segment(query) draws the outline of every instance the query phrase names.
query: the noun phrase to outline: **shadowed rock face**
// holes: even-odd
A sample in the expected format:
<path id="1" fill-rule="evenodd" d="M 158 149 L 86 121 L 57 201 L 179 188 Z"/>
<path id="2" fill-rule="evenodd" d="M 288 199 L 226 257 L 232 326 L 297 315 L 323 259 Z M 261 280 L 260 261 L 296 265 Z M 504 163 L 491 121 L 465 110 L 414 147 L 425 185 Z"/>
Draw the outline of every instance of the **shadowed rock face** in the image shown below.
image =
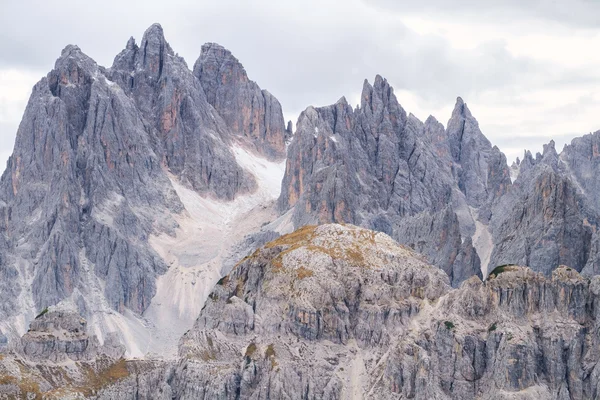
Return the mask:
<path id="1" fill-rule="evenodd" d="M 324 225 L 317 227 L 306 227 L 272 242 L 241 262 L 216 287 L 192 330 L 180 342 L 180 361 L 167 367 L 159 364 L 100 391 L 99 398 L 129 399 L 138 394 L 160 392 L 159 398 L 249 398 L 336 399 L 354 396 L 365 398 L 465 399 L 476 398 L 565 399 L 594 398 L 599 395 L 598 311 L 600 278 L 586 279 L 570 268 L 561 266 L 548 278 L 527 268 L 514 266 L 498 270 L 484 283 L 476 277 L 469 278 L 459 289 L 451 289 L 444 273 L 423 263 L 417 254 L 396 244 L 386 235 L 351 226 Z"/>
<path id="2" fill-rule="evenodd" d="M 202 85 L 208 101 L 222 117 L 232 133 L 243 138 L 260 153 L 271 158 L 282 158 L 286 156 L 285 137 L 287 133 L 280 104 L 275 97 L 265 90 L 261 90 L 255 82 L 249 80 L 242 64 L 226 49 L 216 43 L 208 43 L 202 46 L 201 54 L 194 66 L 193 72 Z"/>
<path id="3" fill-rule="evenodd" d="M 574 145 L 566 146 L 560 156 L 555 151 L 553 142 L 545 146 L 543 155 L 538 154 L 535 160 L 528 151 L 520 165 L 519 175 L 510 191 L 496 205 L 492 218 L 493 235 L 495 244 L 492 260 L 493 265 L 514 264 L 527 264 L 534 270 L 549 276 L 558 265 L 567 265 L 578 271 L 582 271 L 588 265 L 586 273 L 593 272 L 596 254 L 594 244 L 599 210 L 596 205 L 597 201 L 593 191 L 593 182 L 582 180 L 588 190 L 581 185 L 578 176 L 588 175 L 593 163 L 593 146 L 590 142 L 591 137 L 586 137 L 590 147 L 586 151 L 580 148 L 582 140 L 575 140 Z"/>

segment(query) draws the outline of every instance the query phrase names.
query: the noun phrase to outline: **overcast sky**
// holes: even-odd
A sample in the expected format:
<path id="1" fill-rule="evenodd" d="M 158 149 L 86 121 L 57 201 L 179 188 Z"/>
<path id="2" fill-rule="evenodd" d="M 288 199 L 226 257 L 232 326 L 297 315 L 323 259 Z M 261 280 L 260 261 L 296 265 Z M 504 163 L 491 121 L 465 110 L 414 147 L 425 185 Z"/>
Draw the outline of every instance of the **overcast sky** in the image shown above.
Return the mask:
<path id="1" fill-rule="evenodd" d="M 526 148 L 536 152 L 552 138 L 556 141 L 558 150 L 572 138 L 600 129 L 600 0 L 315 0 L 293 1 L 272 0 L 152 1 L 27 1 L 0 0 L 0 162 L 2 167 L 12 150 L 15 134 L 33 85 L 50 70 L 66 44 L 76 44 L 101 65 L 110 66 L 131 35 L 139 42 L 145 29 L 156 21 L 162 24 L 168 42 L 192 67 L 204 42 L 217 42 L 230 49 L 244 65 L 250 77 L 280 100 L 287 118 L 295 122 L 299 113 L 309 105 L 328 105 L 345 95 L 351 103 L 358 103 L 363 80 L 381 74 L 394 86 L 397 97 L 405 109 L 424 121 L 431 114 L 445 125 L 458 95 L 464 98 L 488 138 L 502 150 L 511 161 Z"/>

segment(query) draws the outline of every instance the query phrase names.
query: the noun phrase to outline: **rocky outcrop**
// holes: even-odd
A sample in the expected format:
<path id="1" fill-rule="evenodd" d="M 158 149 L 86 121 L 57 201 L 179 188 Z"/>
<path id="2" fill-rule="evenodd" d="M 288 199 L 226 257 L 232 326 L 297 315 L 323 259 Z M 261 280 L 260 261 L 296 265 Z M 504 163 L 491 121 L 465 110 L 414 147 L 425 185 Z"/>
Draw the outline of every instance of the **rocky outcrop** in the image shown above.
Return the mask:
<path id="1" fill-rule="evenodd" d="M 320 108 L 309 107 L 299 118 L 293 140 L 289 147 L 287 164 L 279 204 L 282 211 L 292 210 L 295 227 L 309 223 L 348 222 L 384 232 L 427 255 L 430 261 L 449 273 L 454 287 L 472 274 L 480 274 L 481 259 L 471 240 L 478 222 L 487 226 L 491 213 L 492 204 L 507 191 L 511 183 L 505 157 L 485 138 L 464 102 L 459 97 L 447 130 L 431 116 L 423 123 L 402 109 L 387 81 L 377 75 L 373 85 L 365 82 L 359 107 L 353 110 L 343 98 L 334 105 Z"/>
<path id="2" fill-rule="evenodd" d="M 563 399 L 594 398 L 598 397 L 596 363 L 598 359 L 596 339 L 594 333 L 597 317 L 590 307 L 597 301 L 597 279 L 590 283 L 573 269 L 562 267 L 555 270 L 551 280 L 526 268 L 508 267 L 485 284 L 473 277 L 459 289 L 448 294 L 428 317 L 417 320 L 419 328 L 402 339 L 388 360 L 381 387 L 377 390 L 384 395 L 386 383 L 392 387 L 392 391 L 402 396 L 418 398 L 534 398 Z"/>
<path id="3" fill-rule="evenodd" d="M 478 398 L 561 399 L 597 398 L 600 380 L 597 330 L 599 318 L 596 311 L 600 293 L 600 278 L 586 279 L 570 267 L 560 266 L 548 278 L 525 267 L 509 266 L 495 269 L 486 283 L 473 276 L 456 289 L 451 289 L 445 274 L 425 264 L 417 254 L 396 244 L 387 235 L 350 226 L 324 225 L 317 227 L 306 227 L 275 240 L 242 261 L 216 287 L 192 330 L 183 337 L 180 346 L 180 361 L 170 367 L 155 366 L 108 387 L 99 393 L 99 398 L 132 399 L 139 388 L 141 394 L 156 390 L 157 398 L 262 398 L 316 399 L 363 398 L 467 399 Z"/>
<path id="4" fill-rule="evenodd" d="M 90 361 L 102 354 L 113 360 L 119 360 L 124 354 L 125 350 L 124 346 L 120 345 L 115 335 L 109 335 L 101 347 L 96 336 L 87 333 L 87 321 L 74 311 L 57 310 L 45 311 L 33 320 L 27 333 L 21 338 L 22 352 L 27 359 L 34 362 L 61 362 L 66 360 L 81 361 Z"/>
<path id="5" fill-rule="evenodd" d="M 281 105 L 277 99 L 266 90 L 261 90 L 257 84 L 249 79 L 242 64 L 232 55 L 230 51 L 215 43 L 208 43 L 202 46 L 201 54 L 194 66 L 193 72 L 202 85 L 208 101 L 217 111 L 223 119 L 232 133 L 244 139 L 260 153 L 268 157 L 278 159 L 286 156 L 285 138 L 292 133 L 285 127 Z"/>
<path id="6" fill-rule="evenodd" d="M 590 254 L 594 254 L 592 240 L 596 227 L 597 213 L 593 205 L 596 200 L 589 197 L 577 180 L 576 169 L 584 169 L 577 165 L 572 168 L 566 160 L 572 160 L 580 151 L 567 146 L 560 157 L 556 151 L 551 141 L 535 159 L 527 152 L 519 167 L 519 175 L 510 191 L 497 204 L 493 211 L 492 223 L 494 242 L 494 250 L 491 257 L 491 265 L 517 264 L 525 265 L 548 276 L 561 264 L 569 266 L 581 272 L 590 259 Z"/>
<path id="7" fill-rule="evenodd" d="M 0 182 L 0 328 L 11 338 L 18 338 L 39 310 L 66 300 L 105 334 L 129 321 L 140 326 L 139 316 L 147 310 L 156 292 L 156 281 L 169 267 L 151 244 L 151 236 L 177 236 L 180 221 L 190 214 L 174 187 L 189 190 L 216 205 L 255 193 L 259 188 L 254 174 L 237 162 L 236 154 L 245 154 L 243 146 L 255 146 L 253 135 L 242 142 L 208 100 L 201 82 L 166 42 L 161 25 L 155 24 L 146 30 L 139 46 L 132 37 L 109 69 L 98 65 L 76 46 L 70 45 L 64 49 L 53 70 L 34 87 L 16 138 L 15 148 Z M 271 96 L 263 117 L 269 116 L 269 138 L 280 137 L 283 144 L 285 132 L 280 107 Z M 235 85 L 230 85 L 231 96 L 242 96 L 245 89 L 235 92 Z M 217 275 L 222 266 L 215 265 Z M 99 318 L 88 318 L 99 313 Z M 256 147 L 265 148 L 262 142 Z"/>

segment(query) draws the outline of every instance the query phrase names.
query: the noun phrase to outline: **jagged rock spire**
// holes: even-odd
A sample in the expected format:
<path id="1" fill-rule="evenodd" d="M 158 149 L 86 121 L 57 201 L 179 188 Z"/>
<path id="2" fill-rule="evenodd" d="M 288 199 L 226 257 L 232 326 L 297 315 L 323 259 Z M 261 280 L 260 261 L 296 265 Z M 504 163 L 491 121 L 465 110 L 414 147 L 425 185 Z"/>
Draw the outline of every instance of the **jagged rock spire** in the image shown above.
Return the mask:
<path id="1" fill-rule="evenodd" d="M 261 90 L 257 84 L 249 79 L 243 65 L 233 56 L 231 52 L 220 45 L 215 43 L 207 43 L 202 46 L 201 54 L 195 64 L 193 73 L 200 82 L 208 101 L 218 112 L 224 120 L 232 134 L 244 143 L 254 147 L 256 151 L 271 158 L 281 158 L 285 156 L 285 142 L 287 133 L 280 104 L 272 94 L 265 90 Z"/>

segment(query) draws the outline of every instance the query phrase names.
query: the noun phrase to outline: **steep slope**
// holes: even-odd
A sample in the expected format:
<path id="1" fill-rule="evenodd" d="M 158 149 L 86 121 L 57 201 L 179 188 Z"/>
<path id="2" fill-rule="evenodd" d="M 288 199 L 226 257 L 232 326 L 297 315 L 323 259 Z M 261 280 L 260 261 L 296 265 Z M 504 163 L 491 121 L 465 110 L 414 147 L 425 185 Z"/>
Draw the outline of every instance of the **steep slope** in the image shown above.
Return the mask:
<path id="1" fill-rule="evenodd" d="M 596 398 L 599 394 L 598 309 L 600 278 L 586 279 L 570 268 L 560 267 L 548 278 L 527 268 L 514 266 L 498 270 L 484 283 L 474 276 L 457 289 L 451 289 L 446 275 L 436 268 L 426 265 L 416 253 L 397 244 L 388 235 L 351 226 L 334 225 L 309 226 L 275 240 L 245 259 L 216 286 L 192 330 L 183 337 L 180 346 L 180 362 L 169 365 L 159 362 L 140 368 L 129 368 L 131 375 L 100 390 L 98 398 L 125 399 L 141 398 L 306 399 L 372 398 L 459 399 L 477 398 L 548 399 Z"/>
<path id="2" fill-rule="evenodd" d="M 213 193 L 216 197 L 232 200 L 238 192 L 247 192 L 255 186 L 253 179 L 236 164 L 234 156 L 227 145 L 231 142 L 230 134 L 219 115 L 209 104 L 198 80 L 194 78 L 183 59 L 175 54 L 165 40 L 161 26 L 156 23 L 146 31 L 139 48 L 132 39 L 127 43 L 127 48 L 116 57 L 108 74 L 134 101 L 146 121 L 151 125 L 147 127 L 154 140 L 156 154 L 160 154 L 160 160 L 171 173 L 200 193 Z"/>
<path id="3" fill-rule="evenodd" d="M 266 90 L 261 90 L 257 84 L 249 79 L 243 66 L 228 50 L 215 43 L 208 43 L 202 46 L 201 54 L 194 66 L 193 71 L 203 87 L 208 101 L 220 114 L 233 134 L 246 139 L 260 153 L 272 159 L 279 159 L 284 158 L 286 154 L 285 137 L 291 135 L 291 129 L 285 129 L 281 106 L 275 97 Z"/>
<path id="4" fill-rule="evenodd" d="M 207 240 L 219 241 L 212 231 L 203 229 L 194 201 L 233 211 L 220 213 L 213 222 L 218 227 L 227 218 L 233 222 L 255 207 L 262 210 L 232 236 L 230 228 L 222 234 L 231 240 L 223 243 L 206 259 L 191 264 L 204 267 L 194 273 L 207 275 L 199 284 L 211 287 L 221 274 L 222 264 L 236 242 L 273 218 L 269 204 L 278 196 L 279 165 L 252 154 L 255 146 L 251 139 L 239 141 L 206 97 L 200 82 L 166 42 L 161 26 L 155 23 L 145 32 L 139 48 L 132 37 L 109 70 L 99 66 L 76 46 L 66 46 L 52 71 L 35 86 L 18 132 L 14 150 L 0 182 L 0 249 L 0 331 L 14 339 L 23 334 L 33 316 L 46 307 L 61 302 L 73 305 L 89 320 L 89 328 L 102 342 L 109 332 L 118 332 L 130 355 L 142 355 L 154 345 L 151 332 L 161 324 L 151 317 L 143 319 L 157 292 L 157 280 L 168 271 L 189 266 L 189 261 L 166 253 L 164 243 L 153 239 L 168 237 L 178 241 L 191 234 L 186 246 L 196 248 L 206 245 Z M 201 307 L 207 292 L 181 301 L 195 301 L 194 307 Z M 180 273 L 172 282 L 185 286 L 190 279 Z M 285 131 L 271 132 L 273 140 L 284 142 Z M 279 110 L 269 110 L 271 118 L 284 120 Z M 182 323 L 189 328 L 197 315 L 193 315 Z M 265 109 L 254 113 L 263 119 Z"/>
<path id="5" fill-rule="evenodd" d="M 455 286 L 472 275 L 481 275 L 481 255 L 489 255 L 488 242 L 483 240 L 477 252 L 473 247 L 473 236 L 480 237 L 487 228 L 492 203 L 512 184 L 504 156 L 480 132 L 477 123 L 462 100 L 458 99 L 446 131 L 432 116 L 424 124 L 401 108 L 388 82 L 377 75 L 374 85 L 364 82 L 360 108 L 353 110 L 343 98 L 334 105 L 320 108 L 309 107 L 299 118 L 294 139 L 290 145 L 279 205 L 282 212 L 290 212 L 295 227 L 310 223 L 348 222 L 384 232 L 428 256 L 429 260 L 447 272 Z"/>
<path id="6" fill-rule="evenodd" d="M 598 153 L 594 151 L 600 132 L 572 140 L 574 141 L 558 155 L 552 142 L 545 146 L 543 154 L 538 153 L 535 160 L 528 151 L 519 166 L 519 174 L 512 188 L 497 204 L 493 211 L 492 223 L 495 246 L 492 258 L 492 265 L 517 264 L 527 264 L 534 270 L 549 276 L 553 270 L 562 264 L 589 275 L 596 274 L 598 270 L 597 231 L 600 213 L 600 209 L 595 191 L 597 176 Z"/>
<path id="7" fill-rule="evenodd" d="M 455 173 L 459 188 L 464 194 L 469 205 L 480 209 L 480 214 L 485 218 L 489 219 L 491 206 L 494 200 L 502 196 L 510 186 L 510 176 L 505 156 L 501 153 L 497 147 L 493 147 L 487 138 L 481 132 L 477 122 L 460 96 L 456 103 L 451 119 L 449 120 L 446 134 L 448 139 L 451 156 L 457 166 Z"/>

